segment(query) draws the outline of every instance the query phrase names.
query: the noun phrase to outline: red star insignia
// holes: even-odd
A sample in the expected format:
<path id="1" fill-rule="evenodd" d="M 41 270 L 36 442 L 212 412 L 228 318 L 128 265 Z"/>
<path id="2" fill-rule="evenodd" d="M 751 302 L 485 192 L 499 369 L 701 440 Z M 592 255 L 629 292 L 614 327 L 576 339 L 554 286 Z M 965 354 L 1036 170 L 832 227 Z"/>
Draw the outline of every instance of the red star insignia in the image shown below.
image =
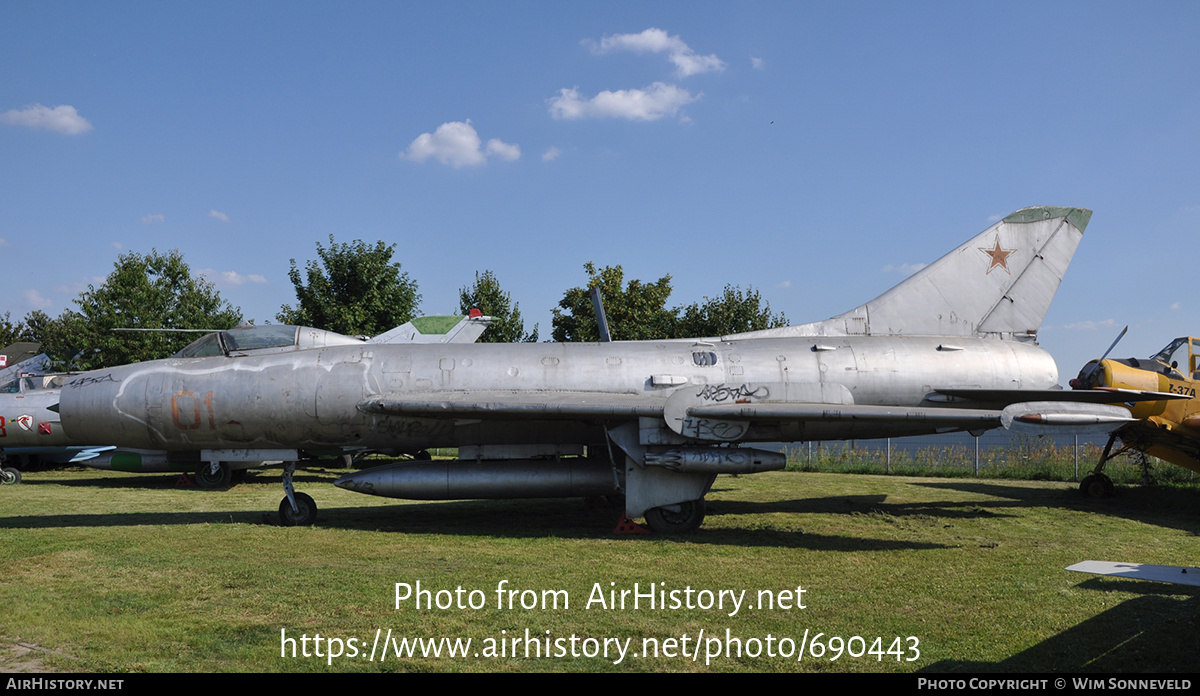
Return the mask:
<path id="1" fill-rule="evenodd" d="M 979 250 L 989 256 L 991 260 L 990 264 L 987 270 L 988 275 L 995 268 L 1000 267 L 1008 273 L 1012 273 L 1008 267 L 1007 262 L 1009 256 L 1017 251 L 1016 249 L 1002 249 L 997 235 L 993 249 L 980 247 Z"/>

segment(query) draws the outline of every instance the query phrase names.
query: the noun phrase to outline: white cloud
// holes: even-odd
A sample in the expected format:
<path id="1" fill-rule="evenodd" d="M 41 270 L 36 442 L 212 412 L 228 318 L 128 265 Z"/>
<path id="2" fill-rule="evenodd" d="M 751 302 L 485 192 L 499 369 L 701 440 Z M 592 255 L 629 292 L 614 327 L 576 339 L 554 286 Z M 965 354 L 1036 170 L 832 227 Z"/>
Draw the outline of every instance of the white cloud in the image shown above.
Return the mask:
<path id="1" fill-rule="evenodd" d="M 1177 310 L 1181 308 L 1181 302 L 1178 302 L 1178 301 L 1171 304 L 1170 307 L 1171 310 Z"/>
<path id="2" fill-rule="evenodd" d="M 666 31 L 656 28 L 650 28 L 638 34 L 621 34 L 604 37 L 599 44 L 592 44 L 593 52 L 601 54 L 622 50 L 638 53 L 668 53 L 668 59 L 676 66 L 678 76 L 682 78 L 691 75 L 724 70 L 726 64 L 715 55 L 702 56 L 695 53 L 678 35 L 670 36 Z"/>
<path id="3" fill-rule="evenodd" d="M 561 151 L 558 147 L 550 146 L 542 155 L 542 160 L 547 162 L 556 160 L 561 155 Z"/>
<path id="4" fill-rule="evenodd" d="M 268 283 L 267 279 L 263 276 L 259 274 L 242 275 L 234 271 L 228 271 L 220 272 L 210 268 L 206 268 L 197 270 L 197 274 L 207 279 L 216 284 L 224 286 L 239 286 L 247 283 L 264 284 Z"/>
<path id="5" fill-rule="evenodd" d="M 636 121 L 651 121 L 677 114 L 682 107 L 699 99 L 699 95 L 693 95 L 687 90 L 672 84 L 656 82 L 644 90 L 630 90 L 604 91 L 590 99 L 582 99 L 577 88 L 563 88 L 558 97 L 548 100 L 551 115 L 558 119 L 603 118 L 620 118 Z"/>
<path id="6" fill-rule="evenodd" d="M 222 222 L 226 223 L 230 222 L 230 217 L 226 214 L 220 211 L 211 208 L 209 215 L 212 218 Z"/>
<path id="7" fill-rule="evenodd" d="M 775 285 L 776 288 L 785 289 L 790 288 L 793 283 L 789 280 L 785 280 Z"/>
<path id="8" fill-rule="evenodd" d="M 11 246 L 11 243 L 6 240 L 7 239 L 1 238 L 0 239 L 0 247 L 6 247 Z"/>
<path id="9" fill-rule="evenodd" d="M 38 103 L 19 110 L 11 110 L 0 114 L 0 123 L 48 130 L 67 135 L 77 135 L 90 131 L 94 128 L 87 120 L 80 116 L 73 106 L 62 105 L 51 108 Z"/>
<path id="10" fill-rule="evenodd" d="M 123 245 L 119 242 L 114 241 L 110 243 L 112 247 L 118 250 L 123 250 Z"/>
<path id="11" fill-rule="evenodd" d="M 41 310 L 49 309 L 53 303 L 48 299 L 42 296 L 37 290 L 29 289 L 24 292 L 24 296 L 27 304 L 34 309 Z"/>
<path id="12" fill-rule="evenodd" d="M 762 58 L 751 56 L 750 59 L 753 69 L 761 70 L 765 68 L 765 62 Z"/>
<path id="13" fill-rule="evenodd" d="M 432 157 L 442 163 L 458 168 L 466 166 L 481 166 L 486 163 L 487 157 L 493 155 L 507 161 L 514 161 L 520 158 L 520 149 L 518 145 L 505 143 L 497 138 L 488 141 L 486 151 L 481 149 L 481 139 L 469 120 L 462 122 L 447 122 L 438 127 L 434 133 L 424 133 L 413 140 L 406 151 L 399 154 L 400 158 L 422 163 Z"/>
<path id="14" fill-rule="evenodd" d="M 519 145 L 513 144 L 507 144 L 497 139 L 493 138 L 488 141 L 486 152 L 487 155 L 494 155 L 506 161 L 515 161 L 519 159 L 521 154 Z"/>
<path id="15" fill-rule="evenodd" d="M 141 220 L 144 225 L 152 225 L 163 224 L 165 221 L 165 216 L 161 214 L 148 214 L 150 215 L 143 216 Z"/>

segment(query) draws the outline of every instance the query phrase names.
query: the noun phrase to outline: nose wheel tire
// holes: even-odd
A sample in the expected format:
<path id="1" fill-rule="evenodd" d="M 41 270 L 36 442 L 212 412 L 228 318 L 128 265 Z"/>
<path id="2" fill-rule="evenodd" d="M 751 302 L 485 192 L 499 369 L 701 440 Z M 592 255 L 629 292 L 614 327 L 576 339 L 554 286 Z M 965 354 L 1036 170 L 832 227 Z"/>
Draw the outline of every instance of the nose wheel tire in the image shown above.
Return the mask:
<path id="1" fill-rule="evenodd" d="M 315 523 L 317 515 L 317 507 L 314 500 L 308 495 L 297 491 L 294 495 L 297 510 L 293 510 L 291 503 L 286 497 L 282 500 L 279 509 L 280 519 L 283 526 L 308 526 Z"/>
<path id="2" fill-rule="evenodd" d="M 0 484 L 7 485 L 14 485 L 20 483 L 21 479 L 21 472 L 14 468 L 4 467 L 6 468 L 0 469 Z"/>
<path id="3" fill-rule="evenodd" d="M 704 519 L 706 510 L 705 499 L 699 499 L 651 509 L 646 511 L 645 516 L 646 521 L 650 528 L 656 532 L 664 534 L 684 534 L 696 531 L 701 525 Z"/>
<path id="4" fill-rule="evenodd" d="M 1111 497 L 1115 491 L 1114 485 L 1110 478 L 1103 474 L 1093 474 L 1087 476 L 1081 481 L 1079 490 L 1085 497 L 1094 498 L 1104 498 Z"/>

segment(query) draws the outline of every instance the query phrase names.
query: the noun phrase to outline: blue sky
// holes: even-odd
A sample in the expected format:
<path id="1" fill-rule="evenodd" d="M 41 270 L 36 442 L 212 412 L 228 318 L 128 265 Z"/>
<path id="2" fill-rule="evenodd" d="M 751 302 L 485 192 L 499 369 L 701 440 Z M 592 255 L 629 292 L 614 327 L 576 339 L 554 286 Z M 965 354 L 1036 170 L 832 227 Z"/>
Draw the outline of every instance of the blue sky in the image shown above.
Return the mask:
<path id="1" fill-rule="evenodd" d="M 296 299 L 287 276 L 290 258 L 304 264 L 328 238 L 395 243 L 397 261 L 419 282 L 424 314 L 456 312 L 459 289 L 490 268 L 546 338 L 552 309 L 567 288 L 584 284 L 584 262 L 624 266 L 628 278 L 673 277 L 675 306 L 717 294 L 727 284 L 756 288 L 794 323 L 823 319 L 863 303 L 1010 212 L 1031 205 L 1080 205 L 1096 212 L 1042 329 L 1041 342 L 1055 357 L 1065 380 L 1130 324 L 1118 355 L 1150 355 L 1176 335 L 1200 333 L 1192 254 L 1200 236 L 1200 3 L 843 2 L 729 3 L 358 2 L 114 3 L 8 1 L 0 5 L 0 312 L 18 318 L 35 308 L 57 316 L 89 284 L 102 282 L 121 252 L 177 249 L 249 318 L 262 322 Z"/>

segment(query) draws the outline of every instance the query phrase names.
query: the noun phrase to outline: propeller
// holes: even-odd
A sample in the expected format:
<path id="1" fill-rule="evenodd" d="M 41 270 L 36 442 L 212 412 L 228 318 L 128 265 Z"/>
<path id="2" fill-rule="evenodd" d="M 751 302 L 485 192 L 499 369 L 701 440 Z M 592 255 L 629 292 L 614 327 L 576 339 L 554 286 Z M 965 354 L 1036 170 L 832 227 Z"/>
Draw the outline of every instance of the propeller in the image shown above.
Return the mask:
<path id="1" fill-rule="evenodd" d="M 1120 333 L 1105 352 L 1100 359 L 1100 361 L 1106 359 L 1108 355 L 1115 347 L 1120 340 L 1121 340 L 1128 330 L 1128 324 Z"/>
<path id="2" fill-rule="evenodd" d="M 1070 381 L 1071 388 L 1089 388 L 1095 386 L 1093 378 L 1100 369 L 1101 364 L 1113 350 L 1129 329 L 1128 324 L 1120 333 L 1100 358 L 1097 360 L 1089 362 L 1077 378 Z"/>

